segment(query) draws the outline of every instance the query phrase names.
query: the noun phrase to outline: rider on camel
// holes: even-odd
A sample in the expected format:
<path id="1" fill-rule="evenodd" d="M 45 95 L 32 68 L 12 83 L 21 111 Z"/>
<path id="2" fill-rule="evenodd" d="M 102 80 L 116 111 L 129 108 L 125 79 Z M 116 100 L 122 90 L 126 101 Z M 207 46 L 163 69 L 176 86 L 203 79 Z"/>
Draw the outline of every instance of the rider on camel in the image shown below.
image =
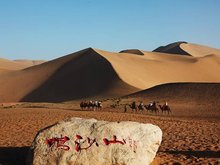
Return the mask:
<path id="1" fill-rule="evenodd" d="M 156 106 L 156 101 L 153 101 L 152 106 Z"/>

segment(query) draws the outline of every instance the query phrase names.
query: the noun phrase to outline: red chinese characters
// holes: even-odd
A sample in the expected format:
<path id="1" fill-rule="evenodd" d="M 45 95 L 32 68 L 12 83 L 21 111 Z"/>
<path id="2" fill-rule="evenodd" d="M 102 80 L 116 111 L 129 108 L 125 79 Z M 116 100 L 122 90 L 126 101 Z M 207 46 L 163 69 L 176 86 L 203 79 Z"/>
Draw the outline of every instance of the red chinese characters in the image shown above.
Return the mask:
<path id="1" fill-rule="evenodd" d="M 65 136 L 64 137 L 58 138 L 57 137 L 49 139 L 46 139 L 46 144 L 50 147 L 54 146 L 54 145 L 58 148 L 62 149 L 66 151 L 67 151 L 71 148 L 69 146 L 65 145 L 65 141 L 66 143 L 69 139 L 70 141 L 69 137 Z"/>
<path id="2" fill-rule="evenodd" d="M 75 144 L 75 149 L 77 152 L 81 152 L 83 150 L 87 150 L 93 146 L 93 145 L 97 145 L 95 146 L 99 147 L 99 143 L 98 145 L 96 138 L 92 139 L 88 137 L 84 139 L 83 138 L 83 137 L 77 134 L 75 137 L 76 138 L 74 142 Z M 62 137 L 61 135 L 61 138 L 57 138 L 57 137 L 49 139 L 46 139 L 46 143 L 49 147 L 56 146 L 56 148 L 58 148 L 66 151 L 70 150 L 70 147 L 64 144 L 71 139 L 70 138 L 66 136 Z M 113 135 L 113 139 L 111 140 L 104 138 L 103 141 L 104 145 L 117 144 L 125 145 L 126 143 L 125 139 L 119 140 L 118 140 L 116 135 Z M 136 152 L 137 146 L 135 141 L 129 138 L 128 144 L 130 148 L 132 148 L 134 152 Z"/>
<path id="3" fill-rule="evenodd" d="M 75 143 L 76 147 L 75 148 L 77 152 L 81 152 L 81 150 L 87 150 L 88 149 L 94 144 L 98 147 L 99 146 L 98 143 L 97 143 L 95 138 L 93 139 L 89 139 L 91 138 L 87 137 L 87 140 L 83 140 L 83 139 L 80 135 L 76 135 L 76 138 Z M 84 143 L 87 142 L 88 144 L 88 146 L 84 147 L 82 147 L 83 142 Z"/>
<path id="4" fill-rule="evenodd" d="M 109 140 L 106 138 L 103 139 L 103 141 L 105 145 L 114 144 L 118 143 L 123 145 L 127 143 L 126 142 L 123 138 L 122 141 L 116 139 L 118 138 L 114 135 L 113 136 L 113 140 Z"/>

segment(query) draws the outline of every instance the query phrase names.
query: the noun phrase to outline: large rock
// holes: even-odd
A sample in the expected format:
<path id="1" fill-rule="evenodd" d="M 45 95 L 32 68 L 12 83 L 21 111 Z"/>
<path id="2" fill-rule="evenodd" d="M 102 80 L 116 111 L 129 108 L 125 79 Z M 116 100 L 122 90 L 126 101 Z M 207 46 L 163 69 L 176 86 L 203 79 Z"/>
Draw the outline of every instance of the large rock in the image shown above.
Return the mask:
<path id="1" fill-rule="evenodd" d="M 99 121 L 92 119 L 71 118 L 65 121 L 63 121 L 39 131 L 31 147 L 31 150 L 27 159 L 27 164 L 42 165 L 46 164 L 51 165 L 59 164 L 66 165 L 116 165 L 146 165 L 152 162 L 162 140 L 162 132 L 159 127 L 151 124 L 145 124 L 134 122 L 125 121 L 121 122 L 115 122 Z"/>

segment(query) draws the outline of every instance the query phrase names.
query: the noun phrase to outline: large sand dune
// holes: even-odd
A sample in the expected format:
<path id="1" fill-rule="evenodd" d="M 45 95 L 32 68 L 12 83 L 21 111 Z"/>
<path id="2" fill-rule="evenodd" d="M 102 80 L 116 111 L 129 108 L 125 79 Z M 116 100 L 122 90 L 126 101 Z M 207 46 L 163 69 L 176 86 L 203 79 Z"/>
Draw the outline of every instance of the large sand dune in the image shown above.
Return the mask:
<path id="1" fill-rule="evenodd" d="M 0 75 L 0 102 L 33 101 L 46 101 L 51 102 L 67 101 L 77 99 L 96 97 L 106 98 L 117 97 L 125 95 L 152 87 L 160 84 L 176 82 L 220 82 L 220 76 L 215 73 L 220 73 L 220 57 L 217 55 L 208 55 L 203 57 L 199 57 L 172 55 L 163 53 L 142 51 L 142 55 L 137 55 L 135 51 L 123 51 L 120 53 L 114 53 L 96 49 L 89 48 L 33 67 L 22 70 L 12 72 Z"/>
<path id="2" fill-rule="evenodd" d="M 125 82 L 121 81 L 109 62 L 95 51 L 92 49 L 86 49 L 66 56 L 40 65 L 7 74 L 2 75 L 0 81 L 0 102 L 23 101 L 50 101 L 54 102 L 59 101 L 64 101 L 83 98 L 94 97 L 112 97 L 126 94 L 137 91 L 137 89 L 126 84 Z"/>

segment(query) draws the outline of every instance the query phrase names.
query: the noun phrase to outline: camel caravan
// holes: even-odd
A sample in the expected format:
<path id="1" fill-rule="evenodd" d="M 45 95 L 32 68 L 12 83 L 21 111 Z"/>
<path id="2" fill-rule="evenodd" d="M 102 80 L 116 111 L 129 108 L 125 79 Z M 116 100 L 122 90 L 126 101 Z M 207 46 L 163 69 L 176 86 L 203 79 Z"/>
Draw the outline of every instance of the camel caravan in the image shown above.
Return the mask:
<path id="1" fill-rule="evenodd" d="M 124 112 L 127 112 L 129 108 L 134 112 L 136 113 L 139 112 L 143 113 L 146 109 L 148 113 L 149 112 L 157 114 L 160 112 L 162 112 L 162 114 L 171 114 L 171 109 L 167 102 L 166 102 L 162 105 L 158 104 L 160 103 L 155 101 L 148 103 L 150 104 L 145 104 L 141 101 L 138 105 L 134 100 L 131 104 L 120 104 L 121 100 L 116 100 L 116 103 L 110 106 L 110 107 L 114 108 L 119 107 L 122 105 L 124 105 Z M 95 100 L 97 101 L 82 101 L 80 104 L 81 111 L 82 110 L 98 110 L 102 108 L 102 103 L 103 102 Z"/>
<path id="2" fill-rule="evenodd" d="M 134 100 L 131 104 L 125 104 L 124 107 L 124 112 L 127 112 L 128 108 L 129 107 L 132 111 L 133 112 L 139 112 L 137 111 L 144 112 L 142 111 L 147 110 L 149 112 L 156 113 L 156 114 L 160 112 L 170 114 L 171 112 L 171 111 L 170 107 L 169 107 L 167 102 L 164 103 L 166 104 L 161 105 L 156 103 L 158 102 L 154 101 L 146 105 L 142 102 L 141 101 L 138 105 Z"/>
<path id="3" fill-rule="evenodd" d="M 90 102 L 86 101 L 82 101 L 80 104 L 80 108 L 83 110 L 87 110 L 86 109 L 90 110 L 94 110 L 94 111 L 102 108 L 102 102 L 100 101 L 95 100 L 97 101 L 88 101 Z"/>

